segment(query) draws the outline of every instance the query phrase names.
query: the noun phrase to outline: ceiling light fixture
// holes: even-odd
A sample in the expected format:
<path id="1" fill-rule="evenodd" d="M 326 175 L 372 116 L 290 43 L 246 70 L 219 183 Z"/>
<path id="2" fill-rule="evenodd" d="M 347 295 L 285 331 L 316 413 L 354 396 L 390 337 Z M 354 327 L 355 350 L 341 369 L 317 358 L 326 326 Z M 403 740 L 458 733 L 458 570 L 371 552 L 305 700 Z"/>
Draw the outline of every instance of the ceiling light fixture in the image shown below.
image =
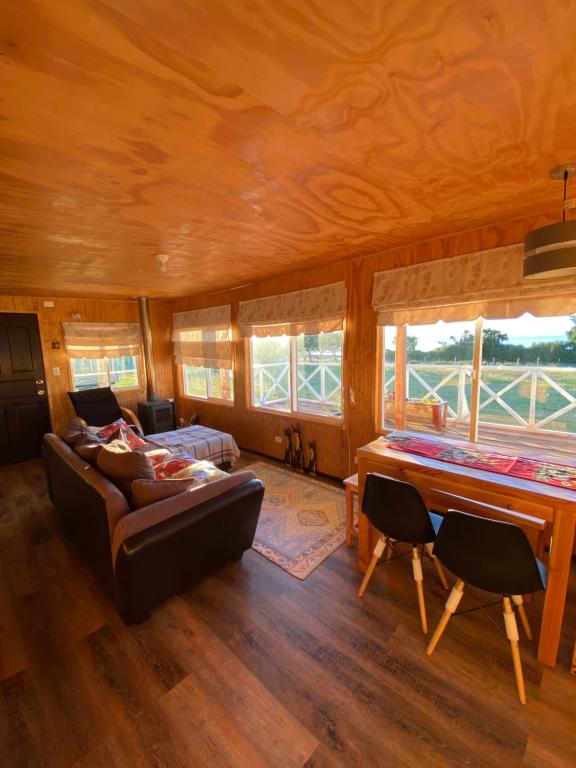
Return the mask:
<path id="1" fill-rule="evenodd" d="M 160 271 L 162 272 L 166 272 L 167 270 L 167 263 L 170 257 L 167 254 L 159 253 L 155 255 L 157 260 L 160 264 Z"/>
<path id="2" fill-rule="evenodd" d="M 536 229 L 528 233 L 525 239 L 525 254 L 523 270 L 524 277 L 530 279 L 547 279 L 572 276 L 576 276 L 576 219 L 566 221 L 566 211 L 576 206 L 576 199 L 567 199 L 567 189 L 568 179 L 576 175 L 576 162 L 554 167 L 550 172 L 550 177 L 555 180 L 563 180 L 564 186 L 562 221 L 558 223 Z"/>

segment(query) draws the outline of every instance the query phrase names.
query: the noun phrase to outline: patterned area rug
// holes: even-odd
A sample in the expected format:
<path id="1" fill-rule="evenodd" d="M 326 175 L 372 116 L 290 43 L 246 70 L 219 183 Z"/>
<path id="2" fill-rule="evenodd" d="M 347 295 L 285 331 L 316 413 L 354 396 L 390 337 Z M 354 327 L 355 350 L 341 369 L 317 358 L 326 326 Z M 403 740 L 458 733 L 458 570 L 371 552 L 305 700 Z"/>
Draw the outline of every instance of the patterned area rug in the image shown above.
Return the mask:
<path id="1" fill-rule="evenodd" d="M 265 494 L 253 548 L 265 557 L 298 579 L 304 580 L 313 570 L 345 541 L 345 495 L 343 490 L 279 467 L 258 462 L 245 468 L 252 470 L 265 484 Z"/>

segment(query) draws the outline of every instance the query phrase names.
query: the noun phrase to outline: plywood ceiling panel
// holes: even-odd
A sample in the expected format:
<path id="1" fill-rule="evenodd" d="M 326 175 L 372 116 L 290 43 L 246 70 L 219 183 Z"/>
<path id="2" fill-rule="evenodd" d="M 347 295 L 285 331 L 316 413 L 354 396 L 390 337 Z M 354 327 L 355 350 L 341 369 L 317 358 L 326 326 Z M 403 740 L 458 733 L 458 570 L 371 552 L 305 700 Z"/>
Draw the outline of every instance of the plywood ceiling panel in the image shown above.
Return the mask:
<path id="1" fill-rule="evenodd" d="M 568 0 L 501 2 L 495 0 L 153 0 L 37 0 L 33 3 L 4 3 L 0 42 L 0 293 L 176 296 L 240 285 L 289 270 L 380 252 L 390 247 L 550 209 L 560 200 L 561 189 L 546 177 L 550 166 L 575 157 L 576 69 L 573 47 L 576 5 Z M 155 256 L 160 252 L 168 257 L 165 272 Z"/>

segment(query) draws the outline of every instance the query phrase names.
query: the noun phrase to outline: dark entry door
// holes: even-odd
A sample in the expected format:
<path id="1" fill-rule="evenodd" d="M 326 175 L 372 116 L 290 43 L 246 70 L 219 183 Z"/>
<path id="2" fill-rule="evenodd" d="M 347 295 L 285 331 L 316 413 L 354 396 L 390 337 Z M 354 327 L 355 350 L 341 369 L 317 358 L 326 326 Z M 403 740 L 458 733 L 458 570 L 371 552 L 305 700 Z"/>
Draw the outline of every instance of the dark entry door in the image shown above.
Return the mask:
<path id="1" fill-rule="evenodd" d="M 0 313 L 0 465 L 13 463 L 41 456 L 42 435 L 51 429 L 46 386 L 37 318 L 34 314 L 14 313 Z"/>

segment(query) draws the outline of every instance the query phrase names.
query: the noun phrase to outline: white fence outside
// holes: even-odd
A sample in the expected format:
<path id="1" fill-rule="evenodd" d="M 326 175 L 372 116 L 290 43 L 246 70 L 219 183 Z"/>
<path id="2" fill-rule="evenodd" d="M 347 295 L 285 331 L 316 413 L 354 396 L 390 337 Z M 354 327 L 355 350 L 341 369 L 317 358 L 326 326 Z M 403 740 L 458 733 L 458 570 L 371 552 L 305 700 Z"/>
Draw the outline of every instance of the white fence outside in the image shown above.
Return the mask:
<path id="1" fill-rule="evenodd" d="M 483 365 L 481 371 L 479 419 L 481 423 L 513 427 L 533 431 L 543 430 L 562 432 L 576 432 L 576 368 L 545 366 Z M 472 373 L 472 364 L 432 364 L 421 363 L 407 365 L 407 397 L 442 399 L 448 401 L 448 418 L 458 422 L 466 422 L 470 415 L 470 396 Z M 394 366 L 386 366 L 385 392 L 394 391 Z"/>
<path id="2" fill-rule="evenodd" d="M 341 372 L 341 364 L 321 362 L 319 363 L 302 363 L 298 365 L 298 401 L 311 405 L 315 404 L 330 410 L 340 410 L 342 393 Z M 269 363 L 265 364 L 255 363 L 253 367 L 253 391 L 255 404 L 262 406 L 272 406 L 290 400 L 290 367 L 288 363 Z"/>

